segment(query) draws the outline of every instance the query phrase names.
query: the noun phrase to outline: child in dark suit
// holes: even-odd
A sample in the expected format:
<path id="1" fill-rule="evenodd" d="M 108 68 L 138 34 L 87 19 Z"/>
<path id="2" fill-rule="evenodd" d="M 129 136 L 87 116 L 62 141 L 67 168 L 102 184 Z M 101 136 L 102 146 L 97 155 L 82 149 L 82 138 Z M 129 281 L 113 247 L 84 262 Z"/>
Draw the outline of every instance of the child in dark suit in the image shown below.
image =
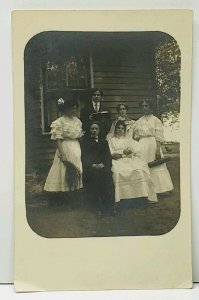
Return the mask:
<path id="1" fill-rule="evenodd" d="M 100 137 L 100 124 L 93 121 L 90 126 L 90 130 L 89 134 L 84 137 L 81 142 L 82 163 L 83 167 L 83 183 L 85 190 L 91 201 L 99 201 L 100 205 L 100 209 L 102 213 L 112 214 L 114 210 L 114 186 L 113 182 L 111 169 L 112 165 L 112 159 L 107 141 Z"/>

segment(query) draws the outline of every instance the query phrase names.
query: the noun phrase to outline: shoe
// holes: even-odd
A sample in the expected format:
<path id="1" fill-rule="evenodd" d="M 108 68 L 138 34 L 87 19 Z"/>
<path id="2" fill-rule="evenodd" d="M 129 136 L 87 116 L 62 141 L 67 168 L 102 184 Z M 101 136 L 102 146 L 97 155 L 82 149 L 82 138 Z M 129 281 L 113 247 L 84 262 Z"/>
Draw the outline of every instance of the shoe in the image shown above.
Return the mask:
<path id="1" fill-rule="evenodd" d="M 156 201 L 149 201 L 148 199 L 147 204 L 152 205 L 153 204 L 157 204 L 158 202 L 159 201 L 154 202 Z"/>

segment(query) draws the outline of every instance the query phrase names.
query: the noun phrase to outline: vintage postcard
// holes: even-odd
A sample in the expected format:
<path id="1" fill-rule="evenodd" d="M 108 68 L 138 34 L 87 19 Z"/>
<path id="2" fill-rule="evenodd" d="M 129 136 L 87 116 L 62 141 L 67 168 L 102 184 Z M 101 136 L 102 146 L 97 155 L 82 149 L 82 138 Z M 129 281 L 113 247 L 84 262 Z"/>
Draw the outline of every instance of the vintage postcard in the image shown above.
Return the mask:
<path id="1" fill-rule="evenodd" d="M 192 10 L 88 11 L 69 11 L 13 11 L 12 16 L 14 85 L 15 175 L 15 271 L 14 280 L 16 291 L 77 290 L 192 288 L 191 247 L 190 177 L 190 130 L 192 39 Z"/>

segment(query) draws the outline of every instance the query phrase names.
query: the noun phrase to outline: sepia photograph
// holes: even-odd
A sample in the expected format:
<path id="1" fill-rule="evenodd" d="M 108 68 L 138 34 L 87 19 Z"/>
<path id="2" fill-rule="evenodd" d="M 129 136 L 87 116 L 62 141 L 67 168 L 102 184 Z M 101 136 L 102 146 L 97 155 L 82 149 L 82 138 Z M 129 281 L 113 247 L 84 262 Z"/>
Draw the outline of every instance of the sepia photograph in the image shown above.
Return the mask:
<path id="1" fill-rule="evenodd" d="M 192 288 L 191 241 L 190 164 L 191 77 L 192 47 L 192 12 L 188 10 L 69 11 L 14 11 L 12 17 L 14 86 L 15 182 L 15 267 L 14 284 L 16 291 L 88 290 Z"/>
<path id="2" fill-rule="evenodd" d="M 39 32 L 28 41 L 24 50 L 24 98 L 25 120 L 25 198 L 27 223 L 35 233 L 46 238 L 75 238 L 131 236 L 157 236 L 166 234 L 172 230 L 179 221 L 181 210 L 180 185 L 180 117 L 181 83 L 181 51 L 177 41 L 168 33 L 160 31 L 97 32 L 81 31 L 55 31 Z"/>

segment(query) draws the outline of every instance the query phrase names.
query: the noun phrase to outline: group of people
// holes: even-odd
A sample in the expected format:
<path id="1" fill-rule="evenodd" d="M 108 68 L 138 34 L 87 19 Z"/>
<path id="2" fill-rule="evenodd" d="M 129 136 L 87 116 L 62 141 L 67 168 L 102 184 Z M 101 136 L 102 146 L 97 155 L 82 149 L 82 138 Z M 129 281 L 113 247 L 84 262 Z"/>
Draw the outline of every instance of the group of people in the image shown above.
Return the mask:
<path id="1" fill-rule="evenodd" d="M 161 144 L 164 140 L 163 131 L 163 126 L 160 120 L 153 115 L 153 102 L 150 100 L 145 100 L 140 103 L 143 111 L 143 116 L 136 121 L 132 120 L 128 117 L 128 106 L 124 103 L 119 103 L 116 108 L 118 113 L 117 117 L 112 123 L 110 112 L 102 105 L 103 95 L 102 91 L 94 88 L 91 101 L 81 110 L 80 119 L 75 116 L 77 107 L 77 102 L 73 95 L 58 100 L 58 106 L 63 116 L 51 123 L 51 139 L 55 140 L 57 144 L 57 148 L 52 166 L 45 182 L 44 190 L 53 193 L 74 191 L 83 188 L 88 198 L 93 202 L 99 201 L 101 211 L 113 213 L 121 200 L 143 198 L 147 199 L 148 203 L 156 203 L 158 200 L 157 195 L 173 190 L 173 185 L 166 164 L 161 164 L 152 168 L 148 168 L 148 163 L 160 159 L 163 155 L 161 149 Z"/>

